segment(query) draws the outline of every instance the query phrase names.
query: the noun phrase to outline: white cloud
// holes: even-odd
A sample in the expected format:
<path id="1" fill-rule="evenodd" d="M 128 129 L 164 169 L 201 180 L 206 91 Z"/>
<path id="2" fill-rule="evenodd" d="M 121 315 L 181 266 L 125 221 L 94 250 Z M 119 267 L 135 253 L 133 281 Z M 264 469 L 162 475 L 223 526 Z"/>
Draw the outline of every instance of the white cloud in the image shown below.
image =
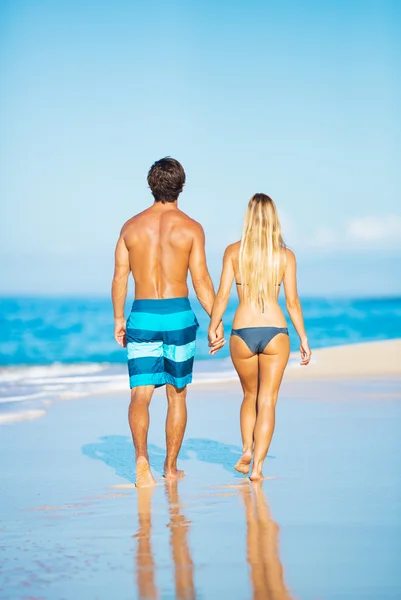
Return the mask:
<path id="1" fill-rule="evenodd" d="M 290 244 L 305 248 L 333 249 L 341 247 L 342 249 L 353 248 L 390 247 L 399 247 L 401 244 L 401 216 L 393 214 L 378 217 L 366 216 L 352 219 L 345 223 L 341 226 L 335 227 L 320 225 L 308 232 L 308 236 L 302 236 L 295 224 L 291 223 L 291 235 L 288 239 Z"/>
<path id="2" fill-rule="evenodd" d="M 389 242 L 401 239 L 401 217 L 397 215 L 390 215 L 392 214 L 379 217 L 375 217 L 369 216 L 351 220 L 347 225 L 346 232 L 346 238 L 352 241 L 367 242 L 379 242 L 377 241 Z"/>

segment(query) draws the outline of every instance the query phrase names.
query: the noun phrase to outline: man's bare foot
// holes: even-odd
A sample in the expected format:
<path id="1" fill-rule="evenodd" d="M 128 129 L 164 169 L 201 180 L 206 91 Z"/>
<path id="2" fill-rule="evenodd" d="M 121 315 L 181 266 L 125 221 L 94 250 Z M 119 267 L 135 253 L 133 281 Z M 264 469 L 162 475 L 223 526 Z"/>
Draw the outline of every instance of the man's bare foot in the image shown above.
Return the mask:
<path id="1" fill-rule="evenodd" d="M 237 463 L 234 468 L 239 472 L 245 475 L 249 472 L 252 455 L 251 451 L 247 452 L 244 452 L 243 454 Z"/>
<path id="2" fill-rule="evenodd" d="M 148 460 L 144 457 L 138 457 L 136 464 L 136 487 L 138 488 L 147 487 L 151 486 L 156 485 L 156 482 L 152 475 L 149 464 Z"/>
<path id="3" fill-rule="evenodd" d="M 261 471 L 255 471 L 252 471 L 250 478 L 251 481 L 255 482 L 260 481 L 264 479 L 264 477 Z"/>
<path id="4" fill-rule="evenodd" d="M 165 462 L 164 467 L 164 477 L 171 480 L 180 479 L 184 477 L 184 472 L 183 470 L 179 470 L 175 467 L 169 467 Z"/>

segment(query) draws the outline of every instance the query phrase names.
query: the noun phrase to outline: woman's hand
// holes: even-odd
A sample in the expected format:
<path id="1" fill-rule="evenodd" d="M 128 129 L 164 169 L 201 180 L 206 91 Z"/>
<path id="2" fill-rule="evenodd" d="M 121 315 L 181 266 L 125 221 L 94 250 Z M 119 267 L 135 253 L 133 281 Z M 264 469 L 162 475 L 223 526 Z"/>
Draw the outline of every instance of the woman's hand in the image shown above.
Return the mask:
<path id="1" fill-rule="evenodd" d="M 225 345 L 226 341 L 224 338 L 224 328 L 222 320 L 217 328 L 218 329 L 211 328 L 209 325 L 208 336 L 208 340 L 209 344 L 208 344 L 211 349 L 208 354 L 214 354 Z"/>
<path id="2" fill-rule="evenodd" d="M 122 319 L 115 319 L 114 336 L 116 341 L 121 347 L 125 348 L 126 346 L 126 322 L 125 318 L 120 318 Z"/>
<path id="3" fill-rule="evenodd" d="M 307 365 L 309 364 L 312 352 L 311 352 L 307 338 L 303 339 L 305 340 L 301 340 L 300 346 L 301 360 L 300 364 L 303 365 Z"/>

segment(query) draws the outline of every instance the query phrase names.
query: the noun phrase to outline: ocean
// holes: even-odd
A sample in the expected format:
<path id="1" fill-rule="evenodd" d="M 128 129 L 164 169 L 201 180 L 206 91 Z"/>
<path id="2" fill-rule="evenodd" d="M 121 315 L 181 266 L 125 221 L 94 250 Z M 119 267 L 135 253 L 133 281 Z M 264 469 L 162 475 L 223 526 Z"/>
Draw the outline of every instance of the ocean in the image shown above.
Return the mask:
<path id="1" fill-rule="evenodd" d="M 114 342 L 111 301 L 106 298 L 8 298 L 0 298 L 0 422 L 40 416 L 49 402 L 60 399 L 90 394 L 129 390 L 125 351 Z M 401 337 L 401 298 L 352 299 L 303 298 L 302 303 L 307 333 L 312 350 L 317 348 Z M 191 301 L 200 324 L 193 381 L 207 381 L 232 380 L 236 378 L 229 356 L 228 343 L 215 357 L 209 356 L 206 335 L 209 319 L 196 300 Z M 237 304 L 236 298 L 231 298 L 225 315 L 226 337 L 228 337 Z M 289 324 L 291 349 L 296 352 L 299 342 L 293 327 Z"/>

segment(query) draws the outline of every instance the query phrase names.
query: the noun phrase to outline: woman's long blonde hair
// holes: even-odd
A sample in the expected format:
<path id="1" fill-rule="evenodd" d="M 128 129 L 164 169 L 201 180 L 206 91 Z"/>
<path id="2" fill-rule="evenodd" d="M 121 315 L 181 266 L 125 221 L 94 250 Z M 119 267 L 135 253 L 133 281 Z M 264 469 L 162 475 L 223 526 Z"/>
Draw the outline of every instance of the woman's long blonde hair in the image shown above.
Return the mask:
<path id="1" fill-rule="evenodd" d="M 285 244 L 282 237 L 281 227 L 275 204 L 269 196 L 258 192 L 249 201 L 245 217 L 239 253 L 239 272 L 242 286 L 243 300 L 263 312 L 264 303 L 270 299 L 277 299 L 279 288 L 280 263 L 285 251 Z"/>

